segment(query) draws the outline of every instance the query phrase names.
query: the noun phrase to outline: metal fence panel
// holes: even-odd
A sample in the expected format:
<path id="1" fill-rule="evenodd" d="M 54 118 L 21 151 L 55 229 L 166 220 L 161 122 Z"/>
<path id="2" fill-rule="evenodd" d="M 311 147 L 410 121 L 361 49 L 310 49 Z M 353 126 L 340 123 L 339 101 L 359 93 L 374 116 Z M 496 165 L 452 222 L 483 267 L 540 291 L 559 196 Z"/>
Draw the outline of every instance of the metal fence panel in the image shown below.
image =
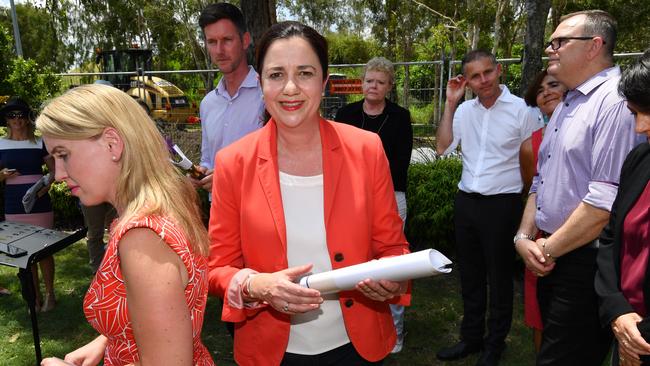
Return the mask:
<path id="1" fill-rule="evenodd" d="M 460 72 L 460 60 L 437 60 L 422 62 L 395 62 L 396 83 L 388 98 L 410 110 L 413 124 L 416 145 L 432 145 L 435 128 L 442 114 L 447 80 Z M 173 71 L 154 71 L 142 72 L 140 78 L 147 79 L 156 77 L 169 82 L 179 88 L 187 98 L 188 109 L 180 110 L 174 103 L 183 104 L 175 99 L 161 100 L 160 96 L 144 96 L 157 103 L 156 113 L 151 113 L 163 133 L 177 143 L 194 162 L 198 162 L 200 158 L 201 132 L 200 124 L 187 120 L 189 115 L 198 116 L 198 106 L 201 100 L 221 76 L 217 70 L 177 70 Z M 326 118 L 334 118 L 337 110 L 344 105 L 362 99 L 362 94 L 332 94 L 327 90 L 322 100 L 321 111 Z M 113 75 L 127 75 L 137 82 L 138 73 L 134 72 L 128 73 L 74 73 L 60 74 L 66 87 L 73 87 L 82 84 L 92 83 L 99 79 L 105 79 Z M 518 94 L 521 74 L 521 60 L 516 58 L 498 60 L 503 66 L 502 83 L 507 85 L 513 94 Z M 361 78 L 365 64 L 329 65 L 331 78 Z M 638 58 L 642 53 L 615 54 L 616 62 L 624 68 Z"/>

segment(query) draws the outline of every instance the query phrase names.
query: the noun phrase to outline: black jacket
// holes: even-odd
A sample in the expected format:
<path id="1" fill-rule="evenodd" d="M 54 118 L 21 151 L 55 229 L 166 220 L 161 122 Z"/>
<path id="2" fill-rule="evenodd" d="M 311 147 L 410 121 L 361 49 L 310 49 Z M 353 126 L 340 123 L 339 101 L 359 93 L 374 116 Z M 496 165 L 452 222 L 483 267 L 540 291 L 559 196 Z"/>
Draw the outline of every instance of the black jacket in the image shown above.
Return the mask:
<path id="1" fill-rule="evenodd" d="M 388 159 L 393 183 L 395 191 L 401 191 L 405 192 L 407 187 L 407 176 L 413 144 L 413 135 L 410 115 L 409 111 L 386 99 L 386 106 L 381 115 L 374 119 L 363 118 L 363 100 L 349 104 L 338 110 L 335 119 L 335 121 L 352 125 L 373 132 L 378 133 L 383 145 L 385 153 Z"/>
<path id="2" fill-rule="evenodd" d="M 609 326 L 618 316 L 635 311 L 625 298 L 620 287 L 620 274 L 621 248 L 624 220 L 628 213 L 634 205 L 650 180 L 650 144 L 642 143 L 632 150 L 627 156 L 621 171 L 620 183 L 617 196 L 613 204 L 609 222 L 601 234 L 597 262 L 598 268 L 595 279 L 595 289 L 600 298 L 599 314 L 603 326 Z M 650 310 L 650 263 L 646 269 L 645 278 L 643 284 L 643 292 L 646 309 Z"/>

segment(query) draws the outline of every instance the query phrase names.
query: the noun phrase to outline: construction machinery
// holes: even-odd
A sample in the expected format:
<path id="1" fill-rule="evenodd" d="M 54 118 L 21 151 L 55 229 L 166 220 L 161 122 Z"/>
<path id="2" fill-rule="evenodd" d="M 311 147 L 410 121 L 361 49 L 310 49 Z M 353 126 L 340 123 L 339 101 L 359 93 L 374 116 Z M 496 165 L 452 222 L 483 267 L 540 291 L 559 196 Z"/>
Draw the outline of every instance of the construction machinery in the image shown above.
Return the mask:
<path id="1" fill-rule="evenodd" d="M 100 65 L 101 72 L 112 73 L 117 73 L 104 75 L 103 79 L 108 81 L 116 87 L 126 92 L 140 103 L 147 111 L 153 120 L 158 122 L 179 124 L 196 123 L 201 122 L 197 116 L 198 109 L 195 103 L 191 103 L 183 91 L 172 83 L 167 80 L 145 73 L 151 71 L 152 59 L 152 53 L 151 49 L 129 48 L 120 50 L 97 50 L 96 64 Z M 119 74 L 118 73 L 137 72 L 135 76 L 128 74 Z"/>

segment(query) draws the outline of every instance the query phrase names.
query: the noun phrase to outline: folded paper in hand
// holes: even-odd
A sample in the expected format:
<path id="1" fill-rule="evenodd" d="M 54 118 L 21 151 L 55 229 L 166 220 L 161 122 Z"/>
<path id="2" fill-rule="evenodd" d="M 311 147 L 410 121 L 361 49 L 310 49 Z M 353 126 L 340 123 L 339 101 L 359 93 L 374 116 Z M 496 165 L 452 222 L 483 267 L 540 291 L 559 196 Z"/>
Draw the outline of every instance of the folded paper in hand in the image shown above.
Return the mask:
<path id="1" fill-rule="evenodd" d="M 452 270 L 449 266 L 452 262 L 444 255 L 434 249 L 429 249 L 418 252 L 375 260 L 326 272 L 308 275 L 301 278 L 299 282 L 301 286 L 318 290 L 323 294 L 335 293 L 340 291 L 353 289 L 357 283 L 365 279 L 398 281 L 402 281 L 431 276 L 443 273 L 448 273 Z"/>
<path id="2" fill-rule="evenodd" d="M 39 197 L 38 196 L 38 192 L 42 189 L 49 185 L 52 181 L 50 172 L 39 179 L 33 186 L 29 188 L 25 194 L 22 199 L 23 206 L 26 213 L 30 213 L 33 208 L 35 203 Z"/>

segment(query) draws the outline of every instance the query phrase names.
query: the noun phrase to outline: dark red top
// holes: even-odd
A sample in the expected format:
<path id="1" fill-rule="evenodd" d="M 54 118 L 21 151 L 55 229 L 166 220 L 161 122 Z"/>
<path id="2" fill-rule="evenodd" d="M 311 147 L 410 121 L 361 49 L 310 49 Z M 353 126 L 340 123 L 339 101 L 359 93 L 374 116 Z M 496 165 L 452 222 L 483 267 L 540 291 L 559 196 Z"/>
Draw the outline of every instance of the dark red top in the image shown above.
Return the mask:
<path id="1" fill-rule="evenodd" d="M 539 150 L 542 140 L 543 136 L 544 128 L 540 128 L 532 133 L 531 138 L 532 147 L 535 170 L 535 174 L 537 174 L 537 163 Z"/>
<path id="2" fill-rule="evenodd" d="M 646 186 L 643 192 L 625 218 L 623 228 L 621 252 L 621 287 L 622 293 L 637 313 L 643 317 L 647 316 L 644 300 L 643 288 L 650 249 L 649 241 L 650 239 L 650 181 Z"/>

